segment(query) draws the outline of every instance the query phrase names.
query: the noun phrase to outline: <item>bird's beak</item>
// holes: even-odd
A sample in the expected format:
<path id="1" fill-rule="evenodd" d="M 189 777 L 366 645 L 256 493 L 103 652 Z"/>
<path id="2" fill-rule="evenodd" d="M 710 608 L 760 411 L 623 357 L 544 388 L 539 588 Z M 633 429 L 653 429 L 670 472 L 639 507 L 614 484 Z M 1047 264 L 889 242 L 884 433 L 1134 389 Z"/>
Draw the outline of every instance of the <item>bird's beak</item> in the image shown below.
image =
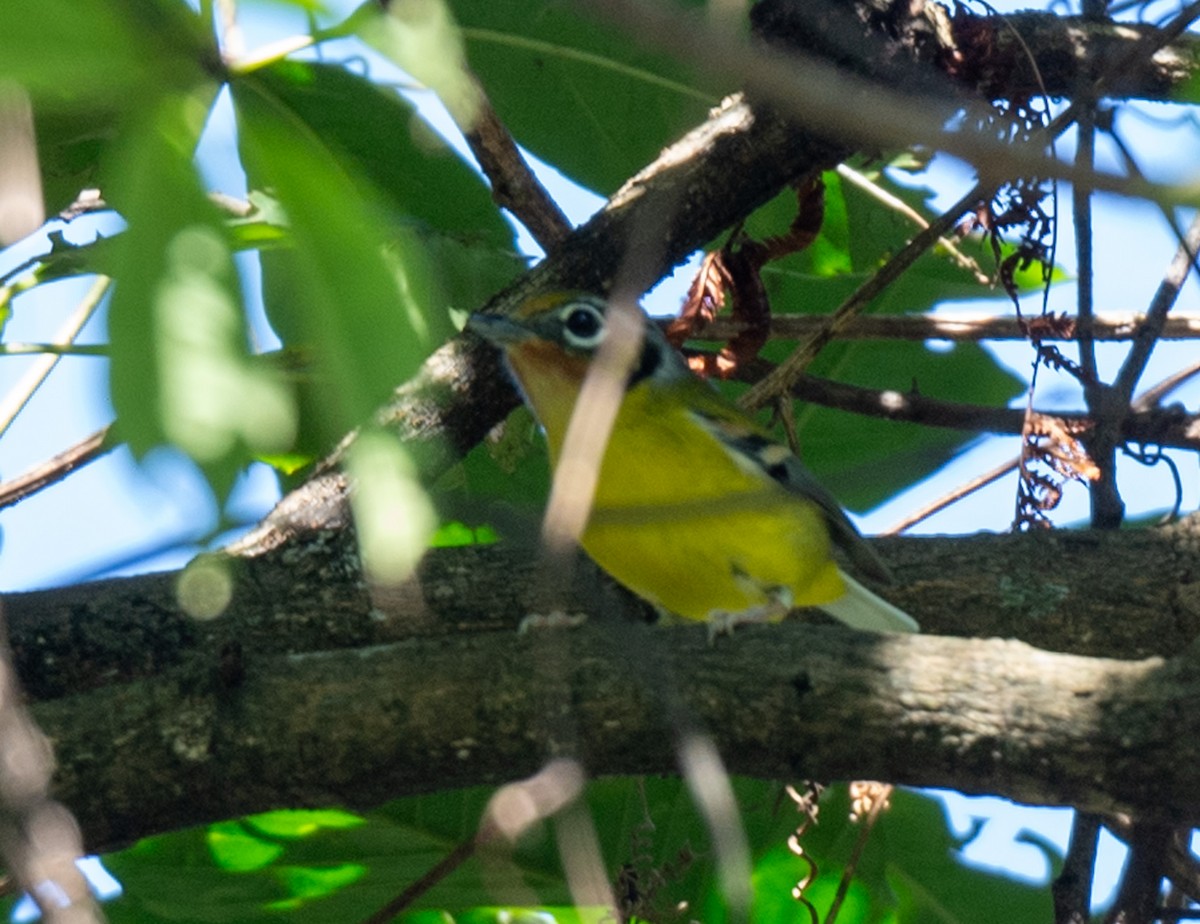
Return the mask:
<path id="1" fill-rule="evenodd" d="M 497 345 L 513 344 L 527 339 L 533 335 L 527 327 L 508 317 L 492 313 L 476 312 L 469 316 L 466 327 L 479 336 Z"/>

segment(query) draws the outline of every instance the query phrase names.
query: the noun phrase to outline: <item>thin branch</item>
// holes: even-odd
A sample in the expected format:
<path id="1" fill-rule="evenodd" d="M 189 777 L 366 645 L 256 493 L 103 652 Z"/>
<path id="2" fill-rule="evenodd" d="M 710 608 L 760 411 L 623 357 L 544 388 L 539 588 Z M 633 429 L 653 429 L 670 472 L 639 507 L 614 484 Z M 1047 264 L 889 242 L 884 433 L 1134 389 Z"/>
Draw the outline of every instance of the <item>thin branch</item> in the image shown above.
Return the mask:
<path id="1" fill-rule="evenodd" d="M 869 803 L 870 807 L 865 818 L 858 819 L 860 823 L 856 839 L 841 875 L 835 894 L 822 924 L 835 924 L 836 920 L 856 874 L 864 851 L 879 819 L 889 806 L 889 799 L 894 787 L 889 784 L 873 784 L 877 787 L 871 796 Z M 862 784 L 851 784 L 853 794 L 853 786 Z"/>
<path id="2" fill-rule="evenodd" d="M 108 357 L 110 348 L 104 345 L 87 345 L 51 343 L 10 342 L 0 345 L 0 356 L 42 355 Z"/>
<path id="3" fill-rule="evenodd" d="M 1077 269 L 1078 273 L 1076 297 L 1077 322 L 1076 333 L 1079 346 L 1079 362 L 1083 372 L 1085 389 L 1100 387 L 1097 369 L 1092 329 L 1094 301 L 1093 294 L 1094 272 L 1093 263 L 1091 190 L 1084 184 L 1075 184 L 1072 189 L 1073 221 L 1075 228 Z M 1075 157 L 1077 166 L 1090 170 L 1094 164 L 1094 149 L 1095 137 L 1094 102 L 1091 106 L 1081 105 L 1077 121 L 1078 143 Z M 1100 406 L 1089 401 L 1089 410 L 1096 414 Z"/>
<path id="4" fill-rule="evenodd" d="M 529 167 L 508 130 L 480 88 L 479 95 L 479 109 L 474 124 L 464 131 L 464 136 L 492 188 L 492 195 L 497 204 L 509 210 L 528 230 L 541 247 L 548 252 L 562 240 L 571 229 L 571 223 Z"/>
<path id="5" fill-rule="evenodd" d="M 1014 471 L 1018 469 L 1018 459 L 1012 459 L 968 481 L 927 505 L 919 509 L 879 534 L 885 536 L 898 535 L 935 514 Z"/>
<path id="6" fill-rule="evenodd" d="M 798 398 L 818 404 L 879 418 L 957 429 L 1018 435 L 1023 432 L 1024 409 L 986 407 L 941 400 L 916 393 L 870 389 L 806 375 L 793 384 L 792 393 Z M 1200 450 L 1200 416 L 1167 409 L 1148 411 L 1127 416 L 1120 432 L 1122 439 L 1167 447 Z M 1053 422 L 1071 435 L 1085 434 L 1093 425 L 1087 413 L 1056 413 L 1033 411 L 1034 421 Z"/>
<path id="7" fill-rule="evenodd" d="M 0 509 L 7 508 L 64 479 L 73 472 L 102 456 L 114 448 L 115 444 L 109 442 L 110 427 L 105 427 L 76 444 L 14 478 L 0 484 Z"/>
<path id="8" fill-rule="evenodd" d="M 843 163 L 838 165 L 836 170 L 839 176 L 861 189 L 887 207 L 897 212 L 922 229 L 926 229 L 930 226 L 927 219 L 901 199 L 856 170 Z M 982 271 L 975 259 L 963 253 L 951 238 L 942 235 L 937 243 L 948 252 L 958 266 L 971 273 L 979 284 L 987 286 L 993 282 L 988 275 Z"/>
<path id="9" fill-rule="evenodd" d="M 15 418 L 25 406 L 60 360 L 60 355 L 51 354 L 42 357 L 34 363 L 0 403 L 0 435 L 7 431 Z M 96 310 L 108 290 L 111 280 L 104 276 L 98 276 L 87 294 L 55 335 L 53 343 L 63 348 L 69 347 Z"/>
<path id="10" fill-rule="evenodd" d="M 934 221 L 916 235 L 882 267 L 867 280 L 825 319 L 825 324 L 770 373 L 745 393 L 740 400 L 742 407 L 755 410 L 792 387 L 819 352 L 854 317 L 956 224 L 960 216 L 978 201 L 990 195 L 988 186 L 978 184 Z"/>
<path id="11" fill-rule="evenodd" d="M 1073 819 L 1070 839 L 1062 870 L 1051 885 L 1055 924 L 1087 924 L 1091 919 L 1090 914 L 1091 896 L 1096 852 L 1100 829 L 1099 817 L 1091 813 L 1077 811 Z"/>
<path id="12" fill-rule="evenodd" d="M 1191 379 L 1200 374 L 1200 359 L 1191 365 L 1172 374 L 1145 391 L 1131 403 L 1131 408 L 1135 413 L 1152 409 L 1162 403 L 1171 393 Z"/>
<path id="13" fill-rule="evenodd" d="M 1028 340 L 1028 327 L 1011 314 L 1000 315 L 987 312 L 956 312 L 944 314 L 931 313 L 898 315 L 860 315 L 849 320 L 836 336 L 842 340 L 878 340 L 975 342 L 985 340 Z M 1134 337 L 1146 316 L 1141 313 L 1094 315 L 1092 330 L 1095 341 L 1126 341 Z M 773 315 L 770 321 L 770 337 L 795 340 L 810 337 L 827 327 L 825 315 L 786 315 Z M 1200 339 L 1200 315 L 1172 315 L 1165 320 L 1159 339 L 1166 340 Z M 721 316 L 697 328 L 693 339 L 722 341 L 730 339 L 745 328 L 744 323 Z M 1038 338 L 1044 342 L 1073 340 L 1078 320 L 1072 314 L 1051 317 L 1049 323 L 1038 328 Z"/>
<path id="14" fill-rule="evenodd" d="M 1127 405 L 1166 323 L 1169 311 L 1173 306 L 1188 275 L 1195 263 L 1197 251 L 1200 247 L 1200 216 L 1196 216 L 1190 226 L 1156 292 L 1127 357 L 1118 375 L 1114 386 L 1120 401 Z"/>

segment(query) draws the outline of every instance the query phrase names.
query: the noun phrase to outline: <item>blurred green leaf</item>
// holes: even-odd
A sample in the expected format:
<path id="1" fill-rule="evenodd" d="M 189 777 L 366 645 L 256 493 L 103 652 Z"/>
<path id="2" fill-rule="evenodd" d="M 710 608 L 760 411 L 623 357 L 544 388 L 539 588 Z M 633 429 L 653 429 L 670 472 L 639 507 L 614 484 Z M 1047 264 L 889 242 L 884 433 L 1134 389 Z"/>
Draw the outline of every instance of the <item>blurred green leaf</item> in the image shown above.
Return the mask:
<path id="1" fill-rule="evenodd" d="M 645 50 L 601 21 L 582 15 L 572 5 L 551 0 L 510 0 L 501 4 L 474 0 L 451 0 L 451 7 L 466 39 L 468 61 L 500 116 L 520 144 L 579 183 L 600 193 L 611 193 L 633 173 L 654 158 L 663 147 L 703 120 L 708 109 L 735 86 L 716 83 L 700 69 L 660 53 Z M 691 1 L 687 6 L 699 9 L 705 4 Z"/>
<path id="2" fill-rule="evenodd" d="M 374 2 L 364 3 L 354 14 L 355 31 L 365 42 L 383 54 L 438 96 L 457 125 L 465 132 L 476 123 L 482 103 L 482 96 L 475 80 L 467 70 L 462 35 L 444 0 L 411 0 L 405 3 L 382 6 Z"/>
<path id="3" fill-rule="evenodd" d="M 67 207 L 84 187 L 107 187 L 110 178 L 101 171 L 108 151 L 116 142 L 125 124 L 166 94 L 185 95 L 210 82 L 222 67 L 211 33 L 184 0 L 131 0 L 121 3 L 98 0 L 55 0 L 31 3 L 14 1 L 0 4 L 0 54 L 4 78 L 23 84 L 32 96 L 46 210 L 51 215 Z"/>
<path id="4" fill-rule="evenodd" d="M 331 441 L 367 418 L 394 386 L 408 378 L 441 337 L 431 308 L 440 301 L 426 251 L 417 234 L 398 230 L 387 238 L 381 230 L 380 195 L 367 195 L 368 186 L 351 178 L 357 172 L 276 94 L 269 83 L 250 77 L 233 84 L 242 153 L 253 188 L 271 190 L 286 216 L 290 247 L 263 253 L 264 287 L 271 322 L 287 346 L 306 346 L 313 357 L 326 435 Z"/>
<path id="5" fill-rule="evenodd" d="M 33 3 L 9 2 L 0 5 L 0 54 L 6 77 L 24 85 L 39 105 L 81 111 L 90 105 L 132 111 L 164 93 L 188 92 L 221 64 L 209 30 L 184 0 L 128 0 L 119 4 L 103 0 L 42 0 Z"/>
<path id="6" fill-rule="evenodd" d="M 111 192 L 130 227 L 112 243 L 115 287 L 109 315 L 112 396 L 120 434 L 139 455 L 164 442 L 180 447 L 201 466 L 218 496 L 228 491 L 237 472 L 258 452 L 280 451 L 290 446 L 295 430 L 295 409 L 287 388 L 269 367 L 251 361 L 240 290 L 220 217 L 207 199 L 191 161 L 209 100 L 189 96 L 165 98 L 123 142 Z"/>
<path id="7" fill-rule="evenodd" d="M 403 446 L 391 433 L 371 430 L 361 433 L 347 449 L 343 465 L 355 488 L 350 498 L 364 571 L 372 582 L 384 585 L 397 584 L 408 576 L 425 551 L 436 524 L 436 517 L 416 470 Z"/>
<path id="8" fill-rule="evenodd" d="M 258 94 L 271 99 L 279 112 L 327 149 L 329 156 L 342 165 L 348 179 L 356 183 L 363 198 L 381 209 L 380 220 L 403 223 L 455 236 L 461 243 L 513 251 L 513 233 L 493 202 L 486 184 L 394 89 L 379 86 L 341 66 L 285 60 L 235 80 L 235 99 L 246 97 L 238 86 L 252 86 Z"/>

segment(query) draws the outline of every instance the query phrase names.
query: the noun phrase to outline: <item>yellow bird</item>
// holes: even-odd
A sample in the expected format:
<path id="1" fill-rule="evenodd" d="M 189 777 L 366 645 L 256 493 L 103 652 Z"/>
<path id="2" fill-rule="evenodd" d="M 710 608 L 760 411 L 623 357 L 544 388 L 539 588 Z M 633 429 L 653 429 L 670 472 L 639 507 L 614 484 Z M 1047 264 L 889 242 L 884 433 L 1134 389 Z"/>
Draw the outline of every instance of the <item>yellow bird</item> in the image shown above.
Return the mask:
<path id="1" fill-rule="evenodd" d="M 856 629 L 890 632 L 918 631 L 916 621 L 842 572 L 830 553 L 835 542 L 859 570 L 886 578 L 886 568 L 830 496 L 786 447 L 695 375 L 653 324 L 645 323 L 640 358 L 633 364 L 600 466 L 595 496 L 580 542 L 605 571 L 636 594 L 679 616 L 726 626 L 745 621 L 777 620 L 794 606 L 816 606 Z M 552 464 L 558 465 L 566 432 L 587 368 L 607 334 L 606 301 L 585 293 L 556 293 L 533 298 L 511 317 L 476 312 L 469 321 L 469 329 L 503 349 L 510 370 L 546 434 Z"/>

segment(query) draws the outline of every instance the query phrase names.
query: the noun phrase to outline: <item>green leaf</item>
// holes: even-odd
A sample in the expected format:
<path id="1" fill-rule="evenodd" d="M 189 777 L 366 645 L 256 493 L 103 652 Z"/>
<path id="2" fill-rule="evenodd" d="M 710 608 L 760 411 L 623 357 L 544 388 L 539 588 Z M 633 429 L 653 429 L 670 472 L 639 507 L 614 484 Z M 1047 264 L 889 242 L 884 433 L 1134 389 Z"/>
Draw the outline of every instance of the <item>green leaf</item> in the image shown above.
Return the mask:
<path id="1" fill-rule="evenodd" d="M 273 102 L 276 108 L 309 136 L 310 141 L 326 147 L 329 156 L 340 164 L 366 201 L 379 203 L 381 218 L 451 235 L 464 244 L 513 251 L 513 233 L 496 207 L 485 184 L 431 128 L 403 96 L 340 67 L 325 64 L 283 61 L 237 79 L 233 84 L 237 101 L 246 98 L 248 88 Z"/>
<path id="2" fill-rule="evenodd" d="M 369 185 L 307 124 L 265 82 L 248 77 L 233 85 L 243 157 L 254 188 L 271 190 L 286 215 L 290 246 L 263 254 L 264 285 L 271 322 L 286 345 L 308 347 L 314 360 L 325 431 L 331 441 L 367 418 L 397 384 L 409 377 L 444 333 L 437 325 L 432 307 L 440 302 L 426 249 L 416 232 L 396 228 L 389 238 L 381 230 L 381 196 L 368 194 Z"/>
<path id="3" fill-rule="evenodd" d="M 253 362 L 247 346 L 247 329 L 234 267 L 219 215 L 207 199 L 192 164 L 192 154 L 205 114 L 207 101 L 192 96 L 167 98 L 124 140 L 112 193 L 130 227 L 113 242 L 113 272 L 116 284 L 109 315 L 112 395 L 120 433 L 137 455 L 165 442 L 179 447 L 201 466 L 218 495 L 228 491 L 237 472 L 258 452 L 281 451 L 290 445 L 295 431 L 295 411 L 289 391 L 269 367 Z"/>
<path id="4" fill-rule="evenodd" d="M 106 190 L 111 177 L 101 171 L 109 151 L 119 138 L 124 122 L 155 104 L 163 94 L 186 95 L 211 81 L 221 64 L 212 36 L 190 6 L 181 0 L 133 0 L 119 4 L 101 0 L 49 0 L 45 2 L 12 1 L 0 4 L 0 53 L 5 79 L 21 83 L 32 96 L 46 213 L 55 214 L 73 202 L 83 187 L 100 187 Z"/>
<path id="5" fill-rule="evenodd" d="M 854 509 L 870 508 L 933 472 L 978 437 L 975 433 L 871 418 L 809 404 L 798 411 L 804 461 L 844 504 Z M 1002 408 L 1025 388 L 1021 381 L 996 363 L 984 349 L 974 344 L 956 344 L 943 353 L 916 343 L 874 343 L 869 349 L 833 348 L 843 355 L 824 357 L 813 372 L 875 389 L 889 389 L 904 393 L 916 388 L 923 396 Z"/>
<path id="6" fill-rule="evenodd" d="M 119 4 L 103 0 L 44 0 L 40 2 L 11 1 L 0 5 L 0 60 L 4 61 L 4 76 L 25 86 L 37 102 L 50 107 L 82 111 L 89 106 L 116 107 L 130 112 L 163 93 L 187 92 L 205 80 L 205 68 L 219 66 L 219 58 L 209 31 L 183 0 L 128 0 Z"/>
<path id="7" fill-rule="evenodd" d="M 547 0 L 509 0 L 500 4 L 481 0 L 451 0 L 451 7 L 466 39 L 468 61 L 500 116 L 520 144 L 579 183 L 598 192 L 609 193 L 658 154 L 661 148 L 702 120 L 709 108 L 735 86 L 716 83 L 701 69 L 637 45 L 628 35 L 577 12 L 573 5 Z"/>
<path id="8" fill-rule="evenodd" d="M 105 908 L 111 921 L 277 921 L 284 911 L 296 922 L 337 922 L 367 918 L 474 836 L 493 789 L 480 787 L 397 800 L 363 816 L 339 811 L 275 812 L 152 838 L 104 859 L 126 893 Z M 923 795 L 896 789 L 871 834 L 853 872 L 843 919 L 862 921 L 1034 922 L 1048 919 L 1049 891 L 964 866 L 959 859 L 963 841 L 949 834 L 941 805 Z M 627 777 L 590 781 L 583 796 L 609 879 L 641 920 L 724 922 L 728 916 L 718 890 L 709 830 L 681 779 Z M 406 922 L 598 921 L 601 909 L 573 909 L 556 840 L 556 820 L 537 822 L 516 844 L 483 846 L 432 884 L 399 919 Z M 811 870 L 786 845 L 803 819 L 777 783 L 733 778 L 741 822 L 754 856 L 752 921 L 806 920 L 804 910 L 791 898 L 791 888 Z M 862 832 L 861 825 L 850 822 L 847 791 L 841 786 L 825 791 L 818 822 L 800 835 L 800 842 L 820 873 L 803 893 L 824 915 Z M 229 837 L 245 840 L 235 864 L 227 863 Z"/>
<path id="9" fill-rule="evenodd" d="M 390 5 L 385 9 L 373 2 L 366 3 L 354 14 L 355 30 L 363 40 L 386 56 L 437 95 L 457 125 L 465 132 L 475 125 L 483 102 L 481 92 L 466 67 L 462 36 L 444 0 L 411 0 L 407 3 Z"/>
<path id="10" fill-rule="evenodd" d="M 975 438 L 975 433 L 881 420 L 815 406 L 799 406 L 796 414 L 804 461 L 845 505 L 857 509 L 872 507 L 933 472 Z M 773 311 L 780 313 L 829 313 L 844 301 L 917 231 L 913 222 L 831 173 L 826 175 L 826 214 L 820 235 L 808 248 L 774 263 L 763 272 Z M 919 343 L 848 341 L 829 344 L 811 367 L 813 374 L 867 387 L 907 393 L 915 388 L 923 395 L 961 402 L 1003 407 L 1023 390 L 1023 382 L 999 365 L 982 347 L 959 343 L 939 351 Z M 946 253 L 937 249 L 920 257 L 909 269 L 866 307 L 869 314 L 925 312 L 950 299 L 1000 299 L 999 311 L 1010 303 L 1002 291 L 985 286 Z M 796 195 L 785 193 L 754 214 L 748 223 L 748 233 L 758 239 L 783 233 L 796 214 Z M 928 191 L 905 189 L 876 176 L 885 190 L 922 212 Z M 764 357 L 778 362 L 792 351 L 794 345 L 775 341 L 763 350 Z M 981 266 L 990 268 L 992 259 L 975 246 Z M 1020 278 L 1031 284 L 1032 272 Z M 734 396 L 741 388 L 726 387 Z"/>

